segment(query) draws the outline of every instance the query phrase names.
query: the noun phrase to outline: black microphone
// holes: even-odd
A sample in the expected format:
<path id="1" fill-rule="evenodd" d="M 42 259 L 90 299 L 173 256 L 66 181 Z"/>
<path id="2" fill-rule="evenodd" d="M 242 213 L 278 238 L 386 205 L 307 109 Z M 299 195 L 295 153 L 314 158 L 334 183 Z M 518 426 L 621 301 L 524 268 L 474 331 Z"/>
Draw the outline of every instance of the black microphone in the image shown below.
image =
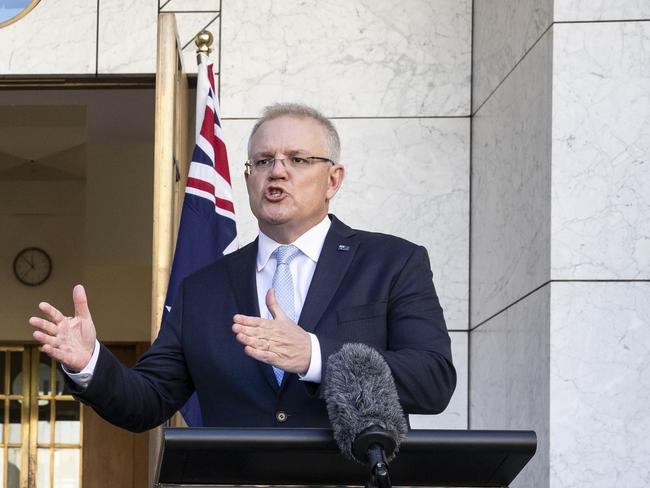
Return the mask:
<path id="1" fill-rule="evenodd" d="M 375 484 L 384 487 L 390 486 L 387 465 L 397 454 L 400 442 L 404 439 L 408 428 L 389 366 L 378 352 L 365 344 L 355 343 L 347 343 L 337 352 L 329 357 L 322 390 L 333 431 L 334 438 L 342 453 L 348 458 L 371 467 Z"/>

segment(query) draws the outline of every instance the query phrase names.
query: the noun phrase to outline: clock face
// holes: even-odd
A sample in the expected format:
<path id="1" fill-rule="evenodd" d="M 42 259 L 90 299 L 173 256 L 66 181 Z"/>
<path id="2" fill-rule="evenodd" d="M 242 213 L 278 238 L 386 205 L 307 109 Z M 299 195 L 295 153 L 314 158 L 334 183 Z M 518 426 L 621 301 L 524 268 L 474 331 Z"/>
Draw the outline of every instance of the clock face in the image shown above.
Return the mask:
<path id="1" fill-rule="evenodd" d="M 22 283 L 29 286 L 36 286 L 45 282 L 50 276 L 52 269 L 52 262 L 48 254 L 42 249 L 34 247 L 30 247 L 19 252 L 14 261 L 14 273 L 17 279 Z"/>

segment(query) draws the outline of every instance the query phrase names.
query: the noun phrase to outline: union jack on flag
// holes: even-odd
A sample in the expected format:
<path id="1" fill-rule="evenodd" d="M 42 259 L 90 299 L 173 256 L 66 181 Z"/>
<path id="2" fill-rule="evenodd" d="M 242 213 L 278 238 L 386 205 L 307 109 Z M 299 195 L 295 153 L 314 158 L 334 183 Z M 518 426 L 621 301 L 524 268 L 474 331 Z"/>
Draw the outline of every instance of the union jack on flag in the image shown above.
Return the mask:
<path id="1" fill-rule="evenodd" d="M 184 278 L 198 269 L 237 249 L 238 245 L 230 175 L 226 149 L 223 139 L 219 105 L 215 88 L 213 65 L 207 63 L 207 55 L 201 54 L 201 60 L 198 67 L 196 96 L 196 141 L 189 170 L 173 263 L 165 303 L 163 319 L 170 310 L 178 288 Z M 195 393 L 181 410 L 182 415 L 189 426 L 202 426 L 202 419 L 197 397 Z"/>

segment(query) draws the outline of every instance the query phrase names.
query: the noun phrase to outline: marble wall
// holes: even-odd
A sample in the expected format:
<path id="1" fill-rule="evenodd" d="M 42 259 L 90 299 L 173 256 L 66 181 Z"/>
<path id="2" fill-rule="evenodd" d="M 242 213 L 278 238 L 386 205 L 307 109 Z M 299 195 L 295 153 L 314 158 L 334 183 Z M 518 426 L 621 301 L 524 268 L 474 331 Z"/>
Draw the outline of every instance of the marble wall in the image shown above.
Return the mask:
<path id="1" fill-rule="evenodd" d="M 553 0 L 475 0 L 473 14 L 473 77 L 472 84 L 473 106 L 472 110 L 474 114 L 497 87 L 507 76 L 551 25 L 553 16 Z"/>
<path id="2" fill-rule="evenodd" d="M 156 2 L 137 0 L 98 0 L 96 53 L 98 74 L 131 74 L 154 73 L 156 68 L 156 51 L 158 6 Z M 124 22 L 123 12 L 128 12 L 129 22 Z"/>
<path id="3" fill-rule="evenodd" d="M 489 321 L 473 329 L 470 334 L 471 389 L 470 394 L 470 429 L 534 430 L 537 435 L 538 447 L 535 456 L 513 483 L 512 487 L 547 487 L 549 482 L 549 403 L 550 399 L 549 376 L 550 325 L 549 321 L 550 285 L 546 284 Z"/>
<path id="4" fill-rule="evenodd" d="M 553 37 L 550 31 L 545 33 L 519 65 L 474 115 L 472 121 L 472 197 L 471 220 L 472 224 L 471 327 L 477 326 L 547 282 L 549 278 L 551 204 L 549 198 L 551 186 L 551 72 Z"/>
<path id="5" fill-rule="evenodd" d="M 407 0 L 402 2 L 367 0 L 340 2 L 250 0 L 224 3 L 222 26 L 222 87 L 224 116 L 255 117 L 269 101 L 299 101 L 320 107 L 332 116 L 362 117 L 385 116 L 428 116 L 469 115 L 471 2 L 442 0 Z"/>
<path id="6" fill-rule="evenodd" d="M 557 0 L 527 8 L 528 2 L 500 2 L 487 17 L 480 14 L 484 2 L 475 2 L 471 188 L 470 365 L 469 428 L 533 428 L 538 432 L 539 448 L 533 461 L 515 482 L 515 486 L 565 487 L 592 486 L 647 486 L 650 476 L 647 462 L 650 443 L 637 433 L 648 431 L 645 412 L 650 411 L 650 399 L 645 395 L 650 351 L 647 347 L 650 259 L 650 174 L 646 168 L 650 151 L 649 3 L 636 1 L 592 2 Z"/>
<path id="7" fill-rule="evenodd" d="M 650 16 L 650 3 L 645 0 L 554 0 L 553 10 L 553 14 L 555 22 L 596 21 L 614 21 L 647 20 Z"/>
<path id="8" fill-rule="evenodd" d="M 608 486 L 645 487 L 650 486 L 650 445 L 647 434 L 650 430 L 650 302 L 650 282 L 557 282 L 552 284 L 551 298 L 550 393 L 551 442 L 550 447 L 550 487 Z"/>
<path id="9" fill-rule="evenodd" d="M 513 483 L 514 487 L 546 487 L 549 482 L 549 330 L 551 195 L 551 145 L 553 30 L 539 30 L 539 38 L 529 39 L 530 49 L 524 57 L 523 46 L 515 67 L 509 74 L 501 72 L 502 79 L 490 81 L 489 77 L 498 73 L 485 73 L 485 82 L 497 87 L 484 101 L 476 103 L 472 121 L 471 201 L 470 354 L 469 426 L 473 429 L 507 429 L 536 430 L 539 446 L 535 456 Z M 515 40 L 507 39 L 493 45 L 512 54 L 502 43 Z M 474 36 L 480 35 L 480 26 L 476 26 Z M 512 21 L 507 17 L 495 25 Z M 500 15 L 492 12 L 492 21 Z M 481 82 L 475 80 L 475 89 Z"/>
<path id="10" fill-rule="evenodd" d="M 552 285 L 551 314 L 551 386 L 550 426 L 551 430 L 550 471 L 551 486 L 617 485 L 645 487 L 650 480 L 650 469 L 647 465 L 650 442 L 638 433 L 648 431 L 647 413 L 650 409 L 647 368 L 650 363 L 648 344 L 650 255 L 650 176 L 647 166 L 650 149 L 650 22 L 631 21 L 566 23 L 556 25 L 553 61 L 553 112 L 551 266 Z M 632 2 L 619 2 L 619 8 L 584 9 L 588 19 L 634 17 Z M 635 14 L 646 15 L 642 8 Z"/>
<path id="11" fill-rule="evenodd" d="M 73 8 L 62 8 L 59 2 L 44 1 L 39 3 L 35 8 L 19 21 L 0 29 L 0 75 L 50 75 L 55 74 L 78 75 L 88 75 L 96 73 L 97 2 L 76 1 Z"/>
<path id="12" fill-rule="evenodd" d="M 604 22 L 557 25 L 554 29 L 555 41 L 553 57 L 553 207 L 551 269 L 553 279 L 632 279 L 650 279 L 650 172 L 648 168 L 650 149 L 650 22 Z"/>

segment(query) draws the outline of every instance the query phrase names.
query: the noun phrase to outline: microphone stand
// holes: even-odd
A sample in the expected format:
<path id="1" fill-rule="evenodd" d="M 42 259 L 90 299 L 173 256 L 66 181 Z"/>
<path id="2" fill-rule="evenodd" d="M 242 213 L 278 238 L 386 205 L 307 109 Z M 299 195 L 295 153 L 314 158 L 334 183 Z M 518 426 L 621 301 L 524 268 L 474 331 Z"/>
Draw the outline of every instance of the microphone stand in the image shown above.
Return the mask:
<path id="1" fill-rule="evenodd" d="M 366 483 L 366 488 L 391 488 L 392 486 L 389 474 L 388 463 L 386 458 L 391 456 L 396 448 L 396 439 L 392 434 L 377 426 L 371 426 L 359 434 L 354 441 L 352 448 L 354 454 L 357 459 L 362 460 L 371 467 L 371 477 Z"/>
<path id="2" fill-rule="evenodd" d="M 366 488 L 391 488 L 392 486 L 389 474 L 388 467 L 383 448 L 377 444 L 373 444 L 368 451 L 368 456 L 371 468 L 371 478 L 366 483 Z"/>

